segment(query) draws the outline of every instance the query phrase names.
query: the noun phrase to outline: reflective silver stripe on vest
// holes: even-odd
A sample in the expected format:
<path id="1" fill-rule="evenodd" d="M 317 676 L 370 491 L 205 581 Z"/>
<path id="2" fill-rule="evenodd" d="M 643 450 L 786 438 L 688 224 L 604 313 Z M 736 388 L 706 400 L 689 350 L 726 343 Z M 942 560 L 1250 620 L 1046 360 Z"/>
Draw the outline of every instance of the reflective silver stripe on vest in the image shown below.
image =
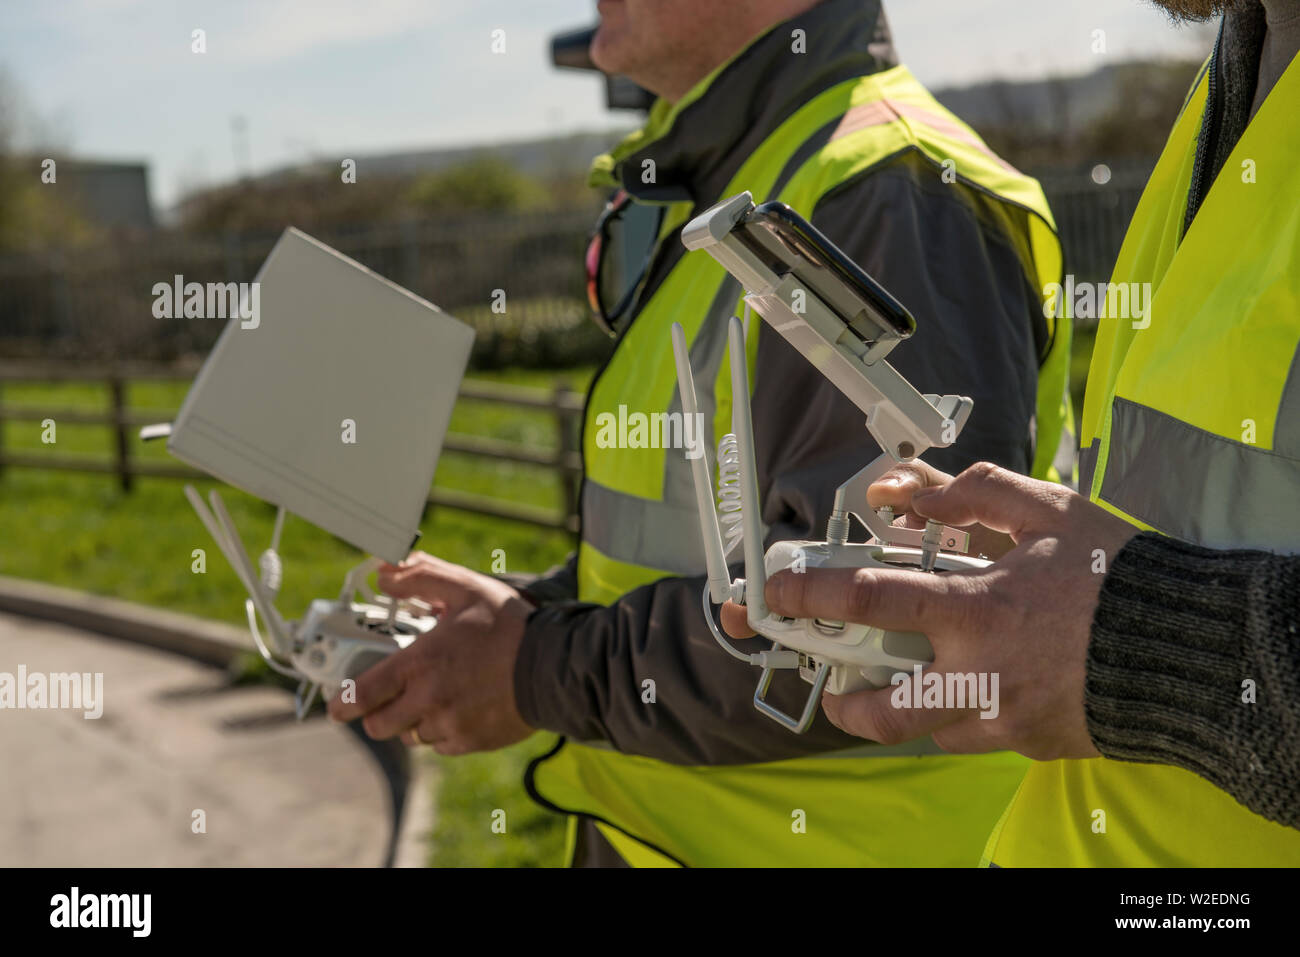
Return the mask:
<path id="1" fill-rule="evenodd" d="M 831 139 L 837 140 L 863 129 L 900 120 L 912 120 L 975 150 L 1006 171 L 1019 175 L 1019 171 L 995 153 L 975 135 L 950 120 L 923 107 L 902 101 L 883 98 L 859 104 L 844 113 Z"/>
<path id="2" fill-rule="evenodd" d="M 1127 399 L 1116 397 L 1113 401 L 1109 451 L 1099 497 L 1159 531 L 1191 543 L 1218 548 L 1250 546 L 1290 554 L 1300 552 L 1300 458 L 1224 438 Z M 1294 404 L 1279 409 L 1279 422 L 1300 414 L 1300 407 Z M 1290 390 L 1284 401 L 1300 403 L 1300 390 Z"/>
<path id="3" fill-rule="evenodd" d="M 1279 406 L 1279 412 L 1275 423 L 1273 449 L 1279 453 L 1294 458 L 1300 458 L 1300 346 L 1298 346 L 1292 362 L 1288 377 L 1284 386 Z"/>
<path id="4" fill-rule="evenodd" d="M 683 449 L 664 449 L 664 471 L 661 502 L 609 489 L 588 477 L 582 495 L 583 540 L 607 557 L 629 564 L 644 566 L 679 575 L 699 575 L 706 571 L 690 462 Z M 703 416 L 705 452 L 716 480 L 716 466 L 712 428 L 716 407 L 714 384 L 726 351 L 728 321 L 741 294 L 740 284 L 729 275 L 716 293 L 689 351 L 700 412 Z M 675 389 L 668 413 L 681 414 L 680 396 Z"/>
<path id="5" fill-rule="evenodd" d="M 628 564 L 648 567 L 676 575 L 687 576 L 704 573 L 705 569 L 697 509 L 693 499 L 686 505 L 651 500 L 612 490 L 589 478 L 584 483 L 582 502 L 582 540 L 609 558 Z M 666 457 L 686 459 L 682 450 L 667 449 Z"/>
<path id="6" fill-rule="evenodd" d="M 1094 439 L 1088 448 L 1080 450 L 1078 462 L 1078 484 L 1077 489 L 1083 496 L 1091 496 L 1091 487 L 1099 453 L 1100 445 L 1099 439 Z"/>

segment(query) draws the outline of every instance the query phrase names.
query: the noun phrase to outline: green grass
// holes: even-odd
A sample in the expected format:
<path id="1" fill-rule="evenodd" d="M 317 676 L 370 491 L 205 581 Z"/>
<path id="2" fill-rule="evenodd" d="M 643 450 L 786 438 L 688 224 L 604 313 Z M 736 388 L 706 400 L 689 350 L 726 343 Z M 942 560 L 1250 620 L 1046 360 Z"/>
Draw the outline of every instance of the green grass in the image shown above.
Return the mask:
<path id="1" fill-rule="evenodd" d="M 563 865 L 564 819 L 534 805 L 521 786 L 524 771 L 531 758 L 546 752 L 555 742 L 554 734 L 541 733 L 499 752 L 439 760 L 442 780 L 437 798 L 436 819 L 429 861 L 432 866 L 551 867 Z M 494 811 L 504 811 L 504 832 L 493 831 Z"/>
<path id="2" fill-rule="evenodd" d="M 0 475 L 0 574 L 28 578 L 243 625 L 243 590 L 183 497 L 178 480 L 138 478 L 131 494 L 122 493 L 114 476 L 12 468 Z M 547 745 L 542 736 L 496 754 L 440 760 L 437 822 L 430 859 L 441 865 L 559 865 L 563 842 L 563 820 L 534 806 L 521 789 L 521 775 L 528 756 Z M 566 534 L 438 508 L 424 518 L 420 547 L 451 561 L 485 572 L 491 570 L 493 549 L 504 549 L 508 571 L 541 571 L 562 560 L 573 544 Z M 278 603 L 286 614 L 297 615 L 311 599 L 336 593 L 345 572 L 364 557 L 351 546 L 292 516 L 287 520 L 280 547 L 286 574 Z M 435 485 L 553 509 L 562 506 L 562 488 L 558 476 L 546 469 L 446 453 L 439 464 Z M 505 439 L 538 448 L 554 448 L 558 439 L 550 414 L 464 400 L 453 415 L 450 431 Z M 112 458 L 112 437 L 107 427 L 57 424 L 54 444 L 41 443 L 41 423 L 8 421 L 2 424 L 5 451 Z M 104 385 L 71 383 L 54 385 L 6 383 L 3 403 L 35 409 L 107 410 L 109 400 Z M 274 508 L 236 490 L 223 488 L 223 496 L 251 554 L 256 555 L 270 542 Z M 185 383 L 136 382 L 128 386 L 127 403 L 131 409 L 158 410 L 158 421 L 167 421 L 185 395 Z M 582 390 L 593 370 L 579 368 L 560 372 L 479 373 L 473 379 L 550 388 L 560 379 Z M 162 442 L 144 444 L 133 438 L 128 454 L 141 460 L 167 461 Z M 490 812 L 497 807 L 507 811 L 507 834 L 491 832 Z M 206 572 L 194 572 L 194 549 L 205 550 Z M 201 492 L 218 483 L 197 482 Z"/>

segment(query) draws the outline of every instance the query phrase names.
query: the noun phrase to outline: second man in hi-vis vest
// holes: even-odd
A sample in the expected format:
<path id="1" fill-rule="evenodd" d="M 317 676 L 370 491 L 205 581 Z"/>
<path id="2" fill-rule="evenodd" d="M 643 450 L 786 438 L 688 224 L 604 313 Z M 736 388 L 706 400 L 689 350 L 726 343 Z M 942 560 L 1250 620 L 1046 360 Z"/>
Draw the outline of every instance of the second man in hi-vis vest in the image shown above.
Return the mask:
<path id="1" fill-rule="evenodd" d="M 1141 316 L 1109 310 L 1098 329 L 1083 408 L 1080 494 L 983 464 L 954 477 L 917 466 L 874 492 L 878 501 L 948 524 L 980 525 L 997 562 L 992 570 L 938 577 L 875 571 L 855 578 L 819 570 L 769 581 L 768 604 L 784 615 L 837 617 L 925 631 L 935 647 L 935 673 L 999 672 L 1003 704 L 996 720 L 984 721 L 964 711 L 899 711 L 878 690 L 824 699 L 827 716 L 863 737 L 900 743 L 925 734 L 956 753 L 1009 747 L 1036 760 L 989 838 L 983 860 L 991 866 L 1300 867 L 1300 230 L 1300 0 L 1157 0 L 1174 15 L 1204 17 L 1226 10 L 1213 52 L 1197 76 L 1134 214 L 1112 275 L 1111 288 L 1142 284 L 1152 291 Z"/>
<path id="2" fill-rule="evenodd" d="M 1061 255 L 1051 215 L 1038 184 L 1009 166 L 899 65 L 878 0 L 773 0 L 737 5 L 717 0 L 628 0 L 603 4 L 592 57 L 606 71 L 626 74 L 659 95 L 646 124 L 593 165 L 592 184 L 616 190 L 588 264 L 598 311 L 618 340 L 589 391 L 584 425 L 581 547 L 565 567 L 518 592 L 501 581 L 421 555 L 381 574 L 380 585 L 394 595 L 418 595 L 445 609 L 436 635 L 370 670 L 357 684 L 357 705 L 331 705 L 335 717 L 365 716 L 368 733 L 426 744 L 450 754 L 501 747 L 541 729 L 561 735 L 530 770 L 525 785 L 538 802 L 570 815 L 575 863 L 651 865 L 974 865 L 992 825 L 1022 779 L 1027 762 L 1010 752 L 954 757 L 927 740 L 895 748 L 863 743 L 819 719 L 805 735 L 794 735 L 752 708 L 755 672 L 726 656 L 709 635 L 700 602 L 704 566 L 687 454 L 632 438 L 619 423 L 680 408 L 668 331 L 674 321 L 684 326 L 706 426 L 702 452 L 728 431 L 733 400 L 725 358 L 727 320 L 742 308 L 740 287 L 708 256 L 686 253 L 678 236 L 685 221 L 721 199 L 744 191 L 797 209 L 906 306 L 919 329 L 895 364 L 918 391 L 970 395 L 975 410 L 956 444 L 932 457 L 952 472 L 981 459 L 1051 479 L 1070 415 L 1065 401 L 1069 322 L 1044 316 L 1040 290 L 1061 278 Z M 759 488 L 769 540 L 822 537 L 836 486 L 877 455 L 858 410 L 793 349 L 755 320 L 748 336 Z M 600 258 L 623 217 L 633 210 L 655 213 L 644 268 L 626 288 L 609 289 Z M 802 702 L 808 686 L 786 674 L 769 696 L 787 712 Z"/>

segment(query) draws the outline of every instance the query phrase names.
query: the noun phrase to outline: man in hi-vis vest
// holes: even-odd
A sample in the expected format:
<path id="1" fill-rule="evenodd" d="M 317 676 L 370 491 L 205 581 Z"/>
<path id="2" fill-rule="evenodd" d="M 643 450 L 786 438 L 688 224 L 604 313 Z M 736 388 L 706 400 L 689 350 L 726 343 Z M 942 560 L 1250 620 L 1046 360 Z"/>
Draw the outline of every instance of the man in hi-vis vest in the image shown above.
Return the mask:
<path id="1" fill-rule="evenodd" d="M 1039 477 L 1050 477 L 1069 414 L 1064 401 L 1070 325 L 1042 313 L 1041 288 L 1061 279 L 1061 256 L 1051 216 L 1038 183 L 1013 169 L 899 65 L 878 0 L 627 0 L 604 3 L 591 57 L 606 72 L 625 74 L 659 95 L 645 126 L 594 163 L 593 184 L 615 190 L 587 264 L 599 316 L 618 338 L 589 392 L 584 425 L 581 547 L 565 568 L 517 592 L 501 581 L 421 555 L 380 574 L 384 591 L 429 599 L 444 611 L 436 633 L 372 669 L 358 681 L 355 705 L 331 704 L 338 718 L 365 716 L 369 734 L 427 744 L 446 754 L 500 747 L 543 729 L 563 736 L 531 767 L 525 784 L 536 801 L 572 816 L 571 847 L 576 862 L 645 865 L 971 865 L 1029 762 L 1012 752 L 954 757 L 927 740 L 895 747 L 866 744 L 820 719 L 805 735 L 795 735 L 753 709 L 757 671 L 727 657 L 710 636 L 701 605 L 704 565 L 688 454 L 709 453 L 729 427 L 733 401 L 725 358 L 727 318 L 742 312 L 741 290 L 709 256 L 686 253 L 678 234 L 690 217 L 739 191 L 786 202 L 808 218 L 897 297 L 917 319 L 917 334 L 889 358 L 920 392 L 970 395 L 975 409 L 956 445 L 934 460 L 954 472 L 982 458 Z M 768 540 L 824 537 L 835 487 L 878 454 L 858 410 L 781 338 L 754 321 L 749 336 L 758 476 Z M 684 325 L 703 419 L 690 448 L 666 448 L 619 424 L 680 409 L 670 339 L 674 320 Z M 601 257 L 620 217 L 635 211 L 656 216 L 644 269 L 627 288 L 610 288 Z M 771 698 L 787 712 L 801 704 L 809 686 L 787 673 L 775 681 Z"/>
<path id="2" fill-rule="evenodd" d="M 1300 190 L 1300 0 L 1157 0 L 1176 15 L 1207 17 L 1228 7 L 1212 54 L 1198 76 L 1140 201 L 1114 270 L 1112 284 L 1150 284 L 1145 314 L 1102 319 L 1087 385 L 1083 419 L 1080 495 L 982 464 L 956 477 L 917 467 L 870 491 L 869 499 L 951 524 L 976 525 L 988 553 L 1002 556 L 990 570 L 957 576 L 821 573 L 775 577 L 766 590 L 772 610 L 791 616 L 815 615 L 925 631 L 935 645 L 934 673 L 999 672 L 1002 709 L 994 721 L 966 713 L 899 710 L 879 691 L 824 699 L 825 711 L 839 726 L 873 740 L 900 743 L 924 734 L 954 753 L 1010 747 L 1036 760 L 987 844 L 985 862 L 998 866 L 1300 866 Z M 744 613 L 728 607 L 725 618 L 740 631 Z"/>

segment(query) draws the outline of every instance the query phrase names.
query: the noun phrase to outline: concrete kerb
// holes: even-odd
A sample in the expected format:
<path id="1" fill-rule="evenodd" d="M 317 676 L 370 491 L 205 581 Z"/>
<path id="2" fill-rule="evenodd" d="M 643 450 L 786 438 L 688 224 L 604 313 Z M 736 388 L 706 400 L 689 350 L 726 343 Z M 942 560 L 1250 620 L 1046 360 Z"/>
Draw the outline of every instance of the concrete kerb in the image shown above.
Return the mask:
<path id="1" fill-rule="evenodd" d="M 0 575 L 0 611 L 59 623 L 119 640 L 143 644 L 222 668 L 229 667 L 239 655 L 256 651 L 247 633 L 230 625 L 117 599 Z M 433 824 L 432 762 L 406 759 L 401 743 L 374 742 L 362 735 L 384 774 L 393 796 L 393 834 L 387 858 L 391 866 L 424 866 L 427 858 L 427 836 Z"/>

